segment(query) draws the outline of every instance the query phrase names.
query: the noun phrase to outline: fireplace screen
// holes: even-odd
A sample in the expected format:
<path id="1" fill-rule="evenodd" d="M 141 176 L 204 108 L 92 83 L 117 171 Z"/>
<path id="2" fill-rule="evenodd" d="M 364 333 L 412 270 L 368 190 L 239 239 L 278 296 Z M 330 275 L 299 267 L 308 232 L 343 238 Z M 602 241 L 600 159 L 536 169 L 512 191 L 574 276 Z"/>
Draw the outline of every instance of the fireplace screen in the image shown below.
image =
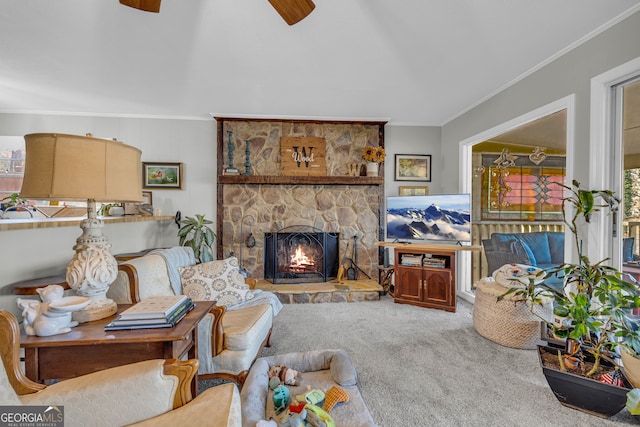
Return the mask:
<path id="1" fill-rule="evenodd" d="M 339 233 L 329 233 L 310 227 L 295 226 L 286 228 L 274 233 L 265 233 L 265 243 L 264 278 L 276 284 L 323 282 L 336 278 L 338 269 L 338 253 Z"/>

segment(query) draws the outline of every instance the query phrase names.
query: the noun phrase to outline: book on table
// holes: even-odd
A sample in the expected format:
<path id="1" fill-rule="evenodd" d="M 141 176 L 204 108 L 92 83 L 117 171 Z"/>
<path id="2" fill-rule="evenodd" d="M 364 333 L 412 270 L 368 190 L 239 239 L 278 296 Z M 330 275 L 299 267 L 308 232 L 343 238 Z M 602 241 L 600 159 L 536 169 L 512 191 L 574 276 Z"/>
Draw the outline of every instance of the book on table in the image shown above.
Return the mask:
<path id="1" fill-rule="evenodd" d="M 148 328 L 164 328 L 173 327 L 193 309 L 195 305 L 191 299 L 184 296 L 178 296 L 179 298 L 173 297 L 153 297 L 136 304 L 123 312 L 113 321 L 106 326 L 105 330 L 137 329 Z M 136 307 L 141 304 L 143 307 Z"/>
<path id="2" fill-rule="evenodd" d="M 187 301 L 188 298 L 184 295 L 172 295 L 170 296 L 160 296 L 150 297 L 142 301 L 137 303 L 119 314 L 118 319 L 120 320 L 143 319 L 153 319 L 166 318 L 174 311 Z"/>
<path id="3" fill-rule="evenodd" d="M 187 304 L 184 305 L 169 318 L 165 319 L 144 319 L 122 320 L 117 319 L 105 326 L 105 331 L 123 330 L 144 329 L 167 328 L 173 327 L 181 321 L 196 305 L 189 299 Z"/>

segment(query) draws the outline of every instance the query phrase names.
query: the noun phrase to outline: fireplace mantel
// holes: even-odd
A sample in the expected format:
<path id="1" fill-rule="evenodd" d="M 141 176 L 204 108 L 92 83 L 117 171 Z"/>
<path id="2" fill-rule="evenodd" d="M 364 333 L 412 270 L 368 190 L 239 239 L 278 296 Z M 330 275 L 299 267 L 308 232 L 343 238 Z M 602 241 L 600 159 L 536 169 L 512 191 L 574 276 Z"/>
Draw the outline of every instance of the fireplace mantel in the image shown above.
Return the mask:
<path id="1" fill-rule="evenodd" d="M 355 177 L 349 176 L 220 176 L 217 181 L 221 184 L 261 184 L 284 185 L 384 185 L 384 178 L 379 176 L 375 177 L 365 176 L 359 176 Z"/>

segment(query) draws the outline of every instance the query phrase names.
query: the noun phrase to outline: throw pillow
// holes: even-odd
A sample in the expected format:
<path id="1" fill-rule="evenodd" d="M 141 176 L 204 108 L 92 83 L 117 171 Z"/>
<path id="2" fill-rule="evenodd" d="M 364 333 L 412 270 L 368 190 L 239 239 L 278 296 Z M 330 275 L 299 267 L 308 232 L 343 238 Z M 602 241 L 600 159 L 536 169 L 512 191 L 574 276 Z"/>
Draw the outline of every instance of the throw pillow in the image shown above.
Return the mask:
<path id="1" fill-rule="evenodd" d="M 511 239 L 513 240 L 502 241 L 498 241 L 494 243 L 493 250 L 495 251 L 508 252 L 512 252 L 512 247 L 513 243 L 518 241 L 515 239 Z"/>
<path id="2" fill-rule="evenodd" d="M 493 277 L 496 283 L 506 288 L 525 288 L 530 279 L 534 279 L 534 283 L 538 284 L 543 281 L 545 274 L 544 270 L 533 266 L 521 264 L 505 264 L 493 273 Z"/>
<path id="3" fill-rule="evenodd" d="M 216 301 L 216 305 L 222 305 L 229 306 L 249 300 L 253 298 L 254 294 L 244 282 L 244 276 L 240 273 L 238 261 L 236 257 L 231 257 L 224 260 L 218 260 L 179 268 L 183 294 L 188 296 L 194 301 Z"/>
<path id="4" fill-rule="evenodd" d="M 521 262 L 526 265 L 536 266 L 536 260 L 531 250 L 526 243 L 520 240 L 514 240 L 511 244 L 510 251 L 516 254 L 521 257 Z"/>

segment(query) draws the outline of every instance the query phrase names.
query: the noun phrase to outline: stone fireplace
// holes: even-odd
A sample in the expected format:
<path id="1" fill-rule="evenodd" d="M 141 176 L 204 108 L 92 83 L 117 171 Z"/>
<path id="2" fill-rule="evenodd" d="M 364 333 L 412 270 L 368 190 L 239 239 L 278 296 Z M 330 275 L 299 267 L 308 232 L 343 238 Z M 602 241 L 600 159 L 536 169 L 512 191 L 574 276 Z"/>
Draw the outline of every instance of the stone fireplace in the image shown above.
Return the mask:
<path id="1" fill-rule="evenodd" d="M 353 256 L 353 241 L 357 242 L 355 255 L 359 266 L 372 277 L 377 277 L 377 266 L 382 263 L 381 250 L 375 244 L 383 238 L 382 211 L 384 207 L 384 163 L 378 177 L 348 176 L 349 163 L 362 163 L 361 155 L 363 146 L 384 146 L 384 122 L 344 122 L 223 118 L 216 117 L 218 134 L 217 222 L 217 258 L 236 256 L 251 278 L 262 279 L 277 275 L 278 265 L 267 259 L 265 254 L 273 244 L 268 237 L 275 233 L 297 227 L 305 227 L 334 236 L 331 265 L 314 282 L 326 281 L 337 276 L 333 261 L 341 262 L 349 241 L 349 257 Z M 323 137 L 326 142 L 326 176 L 282 176 L 279 138 L 284 137 Z M 235 154 L 234 166 L 244 172 L 243 165 L 249 157 L 252 175 L 228 176 L 222 172 L 228 165 L 228 131 L 233 133 L 232 142 Z M 299 271 L 295 280 L 311 273 Z M 283 284 L 290 277 L 273 278 Z M 246 244 L 250 235 L 252 245 Z"/>
<path id="2" fill-rule="evenodd" d="M 339 235 L 335 233 L 329 233 L 309 227 L 299 227 L 295 226 L 286 228 L 274 233 L 266 233 L 264 237 L 265 246 L 264 259 L 264 278 L 275 284 L 326 282 L 337 277 L 338 267 L 338 249 Z"/>

